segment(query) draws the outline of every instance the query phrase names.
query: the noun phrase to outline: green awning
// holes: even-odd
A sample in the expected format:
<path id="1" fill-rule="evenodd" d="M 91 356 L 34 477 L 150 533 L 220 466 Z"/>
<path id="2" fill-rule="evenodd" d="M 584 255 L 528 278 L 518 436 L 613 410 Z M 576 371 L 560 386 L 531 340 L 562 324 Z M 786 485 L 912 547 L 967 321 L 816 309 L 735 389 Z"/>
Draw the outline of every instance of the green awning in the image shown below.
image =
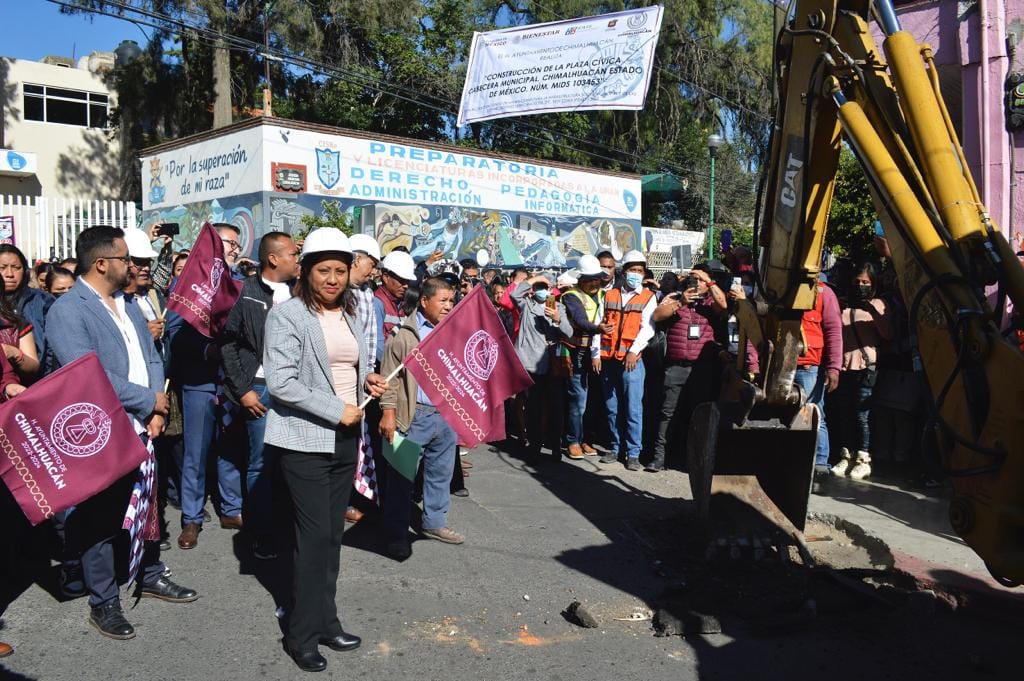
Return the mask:
<path id="1" fill-rule="evenodd" d="M 665 202 L 677 200 L 687 187 L 688 183 L 669 173 L 658 173 L 643 176 L 642 181 L 643 200 L 654 202 Z"/>

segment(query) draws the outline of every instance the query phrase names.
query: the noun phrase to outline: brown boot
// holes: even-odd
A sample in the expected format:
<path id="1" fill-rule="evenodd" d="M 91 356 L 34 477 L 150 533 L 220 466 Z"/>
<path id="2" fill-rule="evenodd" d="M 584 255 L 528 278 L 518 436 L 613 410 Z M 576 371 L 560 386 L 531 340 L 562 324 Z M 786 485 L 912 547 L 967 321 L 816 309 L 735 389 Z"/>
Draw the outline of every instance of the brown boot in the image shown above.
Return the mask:
<path id="1" fill-rule="evenodd" d="M 599 453 L 594 447 L 587 443 L 583 443 L 581 447 L 583 452 L 585 456 L 595 456 Z"/>
<path id="2" fill-rule="evenodd" d="M 567 454 L 570 459 L 577 460 L 581 460 L 585 456 L 580 444 L 574 443 L 568 445 L 567 450 Z"/>
<path id="3" fill-rule="evenodd" d="M 220 516 L 220 525 L 223 529 L 234 530 L 242 530 L 244 525 L 242 515 L 233 516 Z"/>
<path id="4" fill-rule="evenodd" d="M 196 547 L 198 542 L 198 533 L 202 530 L 202 526 L 194 523 L 185 524 L 177 541 L 179 548 L 183 550 L 188 550 Z"/>

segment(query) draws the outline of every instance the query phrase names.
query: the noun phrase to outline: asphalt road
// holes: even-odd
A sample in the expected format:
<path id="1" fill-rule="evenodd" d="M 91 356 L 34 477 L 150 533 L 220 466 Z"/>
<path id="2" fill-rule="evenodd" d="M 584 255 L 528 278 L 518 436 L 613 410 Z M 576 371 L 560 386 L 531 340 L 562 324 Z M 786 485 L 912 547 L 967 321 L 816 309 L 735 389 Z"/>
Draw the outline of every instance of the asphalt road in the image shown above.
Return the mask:
<path id="1" fill-rule="evenodd" d="M 1023 641 L 1021 626 L 951 612 L 904 608 L 882 611 L 867 606 L 821 614 L 810 626 L 752 631 L 741 621 L 722 620 L 722 635 L 655 638 L 649 621 L 618 621 L 658 603 L 659 595 L 679 577 L 659 554 L 659 542 L 673 541 L 674 522 L 689 495 L 685 475 L 672 471 L 656 475 L 597 465 L 596 459 L 526 466 L 514 456 L 484 446 L 471 453 L 470 498 L 453 498 L 450 525 L 468 536 L 465 546 L 450 546 L 427 540 L 415 541 L 411 560 L 399 564 L 382 554 L 373 523 L 365 521 L 347 531 L 337 600 L 343 625 L 365 641 L 359 650 L 343 654 L 324 650 L 330 665 L 317 679 L 598 679 L 788 679 L 1019 678 L 1013 643 Z M 86 601 L 60 602 L 37 583 L 7 609 L 0 638 L 16 647 L 15 655 L 0 662 L 0 678 L 53 680 L 106 679 L 180 680 L 288 679 L 302 676 L 282 650 L 274 597 L 280 578 L 275 565 L 252 560 L 245 537 L 212 524 L 201 534 L 199 548 L 185 552 L 175 548 L 163 556 L 179 582 L 197 589 L 202 598 L 186 606 L 146 600 L 126 612 L 138 635 L 125 643 L 104 638 L 88 625 Z M 559 614 L 574 599 L 583 602 L 601 623 L 597 629 L 581 629 Z M 828 499 L 828 512 L 865 510 L 863 503 Z"/>

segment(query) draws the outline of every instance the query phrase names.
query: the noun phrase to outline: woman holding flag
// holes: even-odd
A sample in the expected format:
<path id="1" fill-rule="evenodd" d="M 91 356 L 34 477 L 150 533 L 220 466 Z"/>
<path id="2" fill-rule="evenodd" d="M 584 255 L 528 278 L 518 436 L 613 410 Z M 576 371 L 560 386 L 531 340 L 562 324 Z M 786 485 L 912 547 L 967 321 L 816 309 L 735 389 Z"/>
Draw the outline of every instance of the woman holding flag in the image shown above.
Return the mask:
<path id="1" fill-rule="evenodd" d="M 319 653 L 318 644 L 340 652 L 358 647 L 362 639 L 345 632 L 338 618 L 335 599 L 345 515 L 357 462 L 363 412 L 358 406 L 367 394 L 377 398 L 385 392 L 386 381 L 372 370 L 365 341 L 355 316 L 355 303 L 347 284 L 353 254 L 347 236 L 334 228 L 320 228 L 306 236 L 301 256 L 301 273 L 296 297 L 272 308 L 267 319 L 263 362 L 268 389 L 273 399 L 267 418 L 265 444 L 274 449 L 293 502 L 296 547 L 293 559 L 293 605 L 287 616 L 286 646 L 295 663 L 304 671 L 322 671 L 328 661 Z"/>

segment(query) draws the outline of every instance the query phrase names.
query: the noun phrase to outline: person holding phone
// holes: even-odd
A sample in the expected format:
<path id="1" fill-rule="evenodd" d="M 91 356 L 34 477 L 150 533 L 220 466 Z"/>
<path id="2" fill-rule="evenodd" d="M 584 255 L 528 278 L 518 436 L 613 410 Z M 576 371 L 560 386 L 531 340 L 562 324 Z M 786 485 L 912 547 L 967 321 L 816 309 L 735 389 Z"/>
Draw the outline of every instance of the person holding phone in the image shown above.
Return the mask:
<path id="1" fill-rule="evenodd" d="M 551 296 L 551 289 L 554 285 L 553 276 L 545 273 L 527 279 L 514 288 L 511 298 L 521 315 L 520 331 L 514 344 L 518 357 L 534 382 L 526 392 L 527 460 L 531 462 L 539 460 L 548 424 L 548 415 L 561 415 L 562 381 L 554 378 L 551 371 L 552 360 L 561 340 L 571 337 L 572 331 L 564 306 Z M 551 451 L 554 456 L 560 456 L 560 444 L 555 440 Z"/>
<path id="2" fill-rule="evenodd" d="M 714 281 L 706 264 L 702 264 L 695 267 L 683 281 L 681 289 L 667 295 L 652 313 L 652 321 L 666 324 L 666 347 L 664 394 L 652 461 L 647 464 L 646 471 L 658 472 L 664 469 L 667 439 L 677 433 L 684 433 L 694 405 L 712 400 L 712 387 L 719 364 L 719 346 L 715 340 L 715 327 L 720 324 L 727 309 L 726 297 Z M 685 451 L 681 445 L 677 450 Z"/>

